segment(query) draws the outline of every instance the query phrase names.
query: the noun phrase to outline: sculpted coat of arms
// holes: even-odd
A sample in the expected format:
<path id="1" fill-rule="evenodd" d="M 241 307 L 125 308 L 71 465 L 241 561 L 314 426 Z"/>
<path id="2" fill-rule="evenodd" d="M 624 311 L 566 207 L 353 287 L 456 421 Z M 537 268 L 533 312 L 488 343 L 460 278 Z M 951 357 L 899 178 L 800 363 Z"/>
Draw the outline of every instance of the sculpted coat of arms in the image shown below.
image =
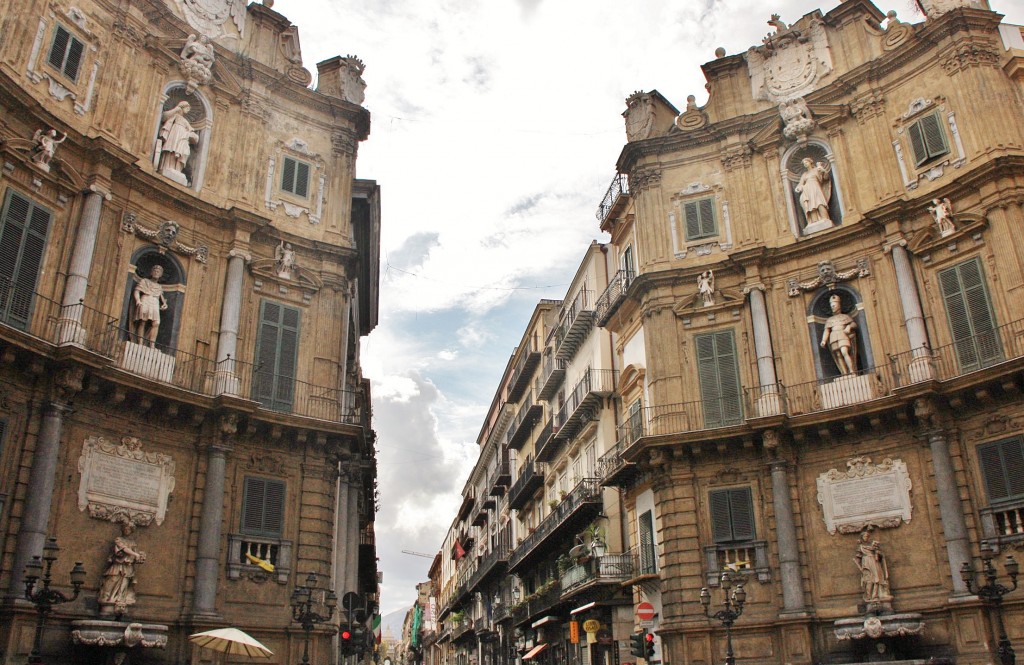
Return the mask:
<path id="1" fill-rule="evenodd" d="M 746 55 L 753 98 L 777 103 L 802 96 L 812 91 L 823 77 L 832 71 L 832 62 L 824 23 L 817 17 L 790 27 L 773 17 L 771 24 L 775 26 L 777 31 L 765 37 L 762 46 L 750 48 Z"/>

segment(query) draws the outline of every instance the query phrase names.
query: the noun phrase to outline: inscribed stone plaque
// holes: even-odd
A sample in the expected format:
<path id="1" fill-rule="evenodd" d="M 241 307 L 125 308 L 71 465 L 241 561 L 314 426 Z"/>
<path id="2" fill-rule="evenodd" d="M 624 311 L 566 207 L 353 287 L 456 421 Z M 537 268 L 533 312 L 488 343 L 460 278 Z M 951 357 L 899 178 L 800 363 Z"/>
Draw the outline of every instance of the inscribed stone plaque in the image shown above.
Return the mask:
<path id="1" fill-rule="evenodd" d="M 877 465 L 873 465 L 870 458 L 858 457 L 847 462 L 847 472 L 832 469 L 817 478 L 818 502 L 822 505 L 826 527 L 830 533 L 854 533 L 868 527 L 883 528 L 898 527 L 901 521 L 909 522 L 911 518 L 910 492 L 912 485 L 905 463 L 900 460 L 887 458 Z"/>
<path id="2" fill-rule="evenodd" d="M 90 437 L 85 441 L 79 463 L 81 478 L 78 497 L 79 510 L 89 510 L 90 516 L 120 524 L 127 531 L 156 522 L 157 526 L 164 521 L 169 494 L 174 490 L 174 462 L 169 455 L 142 451 L 140 439 L 133 437 L 123 437 L 120 443 L 113 443 L 102 437 Z"/>

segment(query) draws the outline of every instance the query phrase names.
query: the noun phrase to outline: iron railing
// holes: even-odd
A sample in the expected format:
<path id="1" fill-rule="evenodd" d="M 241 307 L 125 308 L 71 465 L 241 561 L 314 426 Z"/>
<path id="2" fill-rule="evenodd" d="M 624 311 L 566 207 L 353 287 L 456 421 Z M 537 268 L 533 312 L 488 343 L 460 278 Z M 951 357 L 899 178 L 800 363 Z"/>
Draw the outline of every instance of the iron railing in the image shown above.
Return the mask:
<path id="1" fill-rule="evenodd" d="M 621 197 L 629 194 L 628 179 L 627 175 L 619 173 L 615 175 L 596 213 L 596 217 L 600 223 L 604 223 L 618 199 Z"/>
<path id="2" fill-rule="evenodd" d="M 556 530 L 584 504 L 601 500 L 601 488 L 597 478 L 585 478 L 562 500 L 514 550 L 509 561 L 510 568 L 525 559 L 528 554 Z"/>
<path id="3" fill-rule="evenodd" d="M 619 270 L 612 278 L 604 291 L 597 299 L 594 310 L 597 325 L 602 326 L 606 324 L 611 316 L 624 299 L 625 294 L 635 277 L 635 270 Z"/>

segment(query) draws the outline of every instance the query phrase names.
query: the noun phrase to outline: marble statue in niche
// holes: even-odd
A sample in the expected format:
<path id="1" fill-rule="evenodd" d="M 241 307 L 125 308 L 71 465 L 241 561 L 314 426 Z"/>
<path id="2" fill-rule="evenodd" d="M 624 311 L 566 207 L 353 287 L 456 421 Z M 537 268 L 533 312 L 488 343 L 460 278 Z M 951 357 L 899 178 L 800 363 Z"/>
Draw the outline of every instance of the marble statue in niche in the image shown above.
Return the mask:
<path id="1" fill-rule="evenodd" d="M 138 549 L 137 543 L 126 536 L 118 536 L 115 540 L 107 560 L 108 564 L 103 574 L 103 579 L 98 594 L 98 601 L 101 607 L 101 614 L 122 616 L 129 606 L 136 604 L 135 579 L 136 567 L 146 562 L 146 553 Z"/>
<path id="2" fill-rule="evenodd" d="M 190 184 L 185 171 L 192 151 L 192 146 L 198 142 L 199 136 L 187 116 L 191 110 L 191 105 L 186 101 L 181 101 L 161 114 L 161 125 L 156 143 L 155 156 L 159 172 L 166 177 L 186 186 Z"/>
<path id="3" fill-rule="evenodd" d="M 42 130 L 36 130 L 33 136 L 34 145 L 32 149 L 30 158 L 32 162 L 45 171 L 49 173 L 50 163 L 55 155 L 58 145 L 64 142 L 67 137 L 66 133 L 59 139 L 57 139 L 57 131 L 53 129 L 46 132 Z"/>
<path id="4" fill-rule="evenodd" d="M 858 352 L 856 334 L 857 324 L 851 316 L 841 311 L 841 297 L 836 293 L 829 296 L 829 306 L 832 313 L 825 322 L 823 334 L 820 343 L 821 348 L 828 348 L 837 368 L 842 375 L 848 375 L 857 373 L 857 356 Z"/>
<path id="5" fill-rule="evenodd" d="M 295 265 L 295 253 L 290 243 L 287 243 L 282 240 L 275 250 L 275 268 L 279 277 L 288 279 L 292 279 Z"/>
<path id="6" fill-rule="evenodd" d="M 953 220 L 953 211 L 951 202 L 949 198 L 939 199 L 935 197 L 927 208 L 928 212 L 932 215 L 941 237 L 946 237 L 954 233 L 956 229 Z"/>
<path id="7" fill-rule="evenodd" d="M 709 269 L 700 274 L 697 279 L 698 292 L 702 299 L 703 305 L 706 307 L 715 305 L 714 295 L 715 281 L 713 270 Z"/>
<path id="8" fill-rule="evenodd" d="M 861 535 L 854 560 L 861 573 L 861 584 L 864 600 L 869 604 L 885 603 L 892 600 L 889 584 L 889 574 L 886 559 L 877 540 L 872 540 L 870 530 L 864 530 Z"/>
<path id="9" fill-rule="evenodd" d="M 784 182 L 789 192 L 789 209 L 794 216 L 795 232 L 799 235 L 808 235 L 829 229 L 842 223 L 842 209 L 837 184 L 837 169 L 828 146 L 815 139 L 798 141 L 785 155 L 783 174 Z"/>
<path id="10" fill-rule="evenodd" d="M 802 207 L 809 226 L 821 223 L 833 224 L 829 212 L 829 206 L 831 199 L 831 178 L 829 165 L 825 162 L 820 161 L 816 162 L 809 157 L 804 157 L 801 162 L 804 168 L 804 172 L 795 188 L 795 192 L 799 195 L 799 201 Z"/>
<path id="11" fill-rule="evenodd" d="M 159 282 L 164 273 L 163 265 L 155 264 L 150 270 L 150 278 L 141 278 L 132 291 L 132 299 L 134 304 L 133 323 L 133 334 L 138 343 L 151 347 L 155 347 L 161 320 L 161 313 L 169 307 L 163 292 L 163 288 Z"/>

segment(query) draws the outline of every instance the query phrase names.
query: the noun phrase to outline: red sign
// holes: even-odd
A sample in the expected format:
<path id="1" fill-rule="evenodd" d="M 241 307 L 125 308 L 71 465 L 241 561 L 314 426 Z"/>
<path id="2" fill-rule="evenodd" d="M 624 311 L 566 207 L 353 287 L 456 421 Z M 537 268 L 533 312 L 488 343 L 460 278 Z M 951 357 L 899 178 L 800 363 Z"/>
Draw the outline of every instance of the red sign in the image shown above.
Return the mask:
<path id="1" fill-rule="evenodd" d="M 641 602 L 636 607 L 636 616 L 642 621 L 648 621 L 654 618 L 655 611 L 653 605 L 648 602 Z"/>

